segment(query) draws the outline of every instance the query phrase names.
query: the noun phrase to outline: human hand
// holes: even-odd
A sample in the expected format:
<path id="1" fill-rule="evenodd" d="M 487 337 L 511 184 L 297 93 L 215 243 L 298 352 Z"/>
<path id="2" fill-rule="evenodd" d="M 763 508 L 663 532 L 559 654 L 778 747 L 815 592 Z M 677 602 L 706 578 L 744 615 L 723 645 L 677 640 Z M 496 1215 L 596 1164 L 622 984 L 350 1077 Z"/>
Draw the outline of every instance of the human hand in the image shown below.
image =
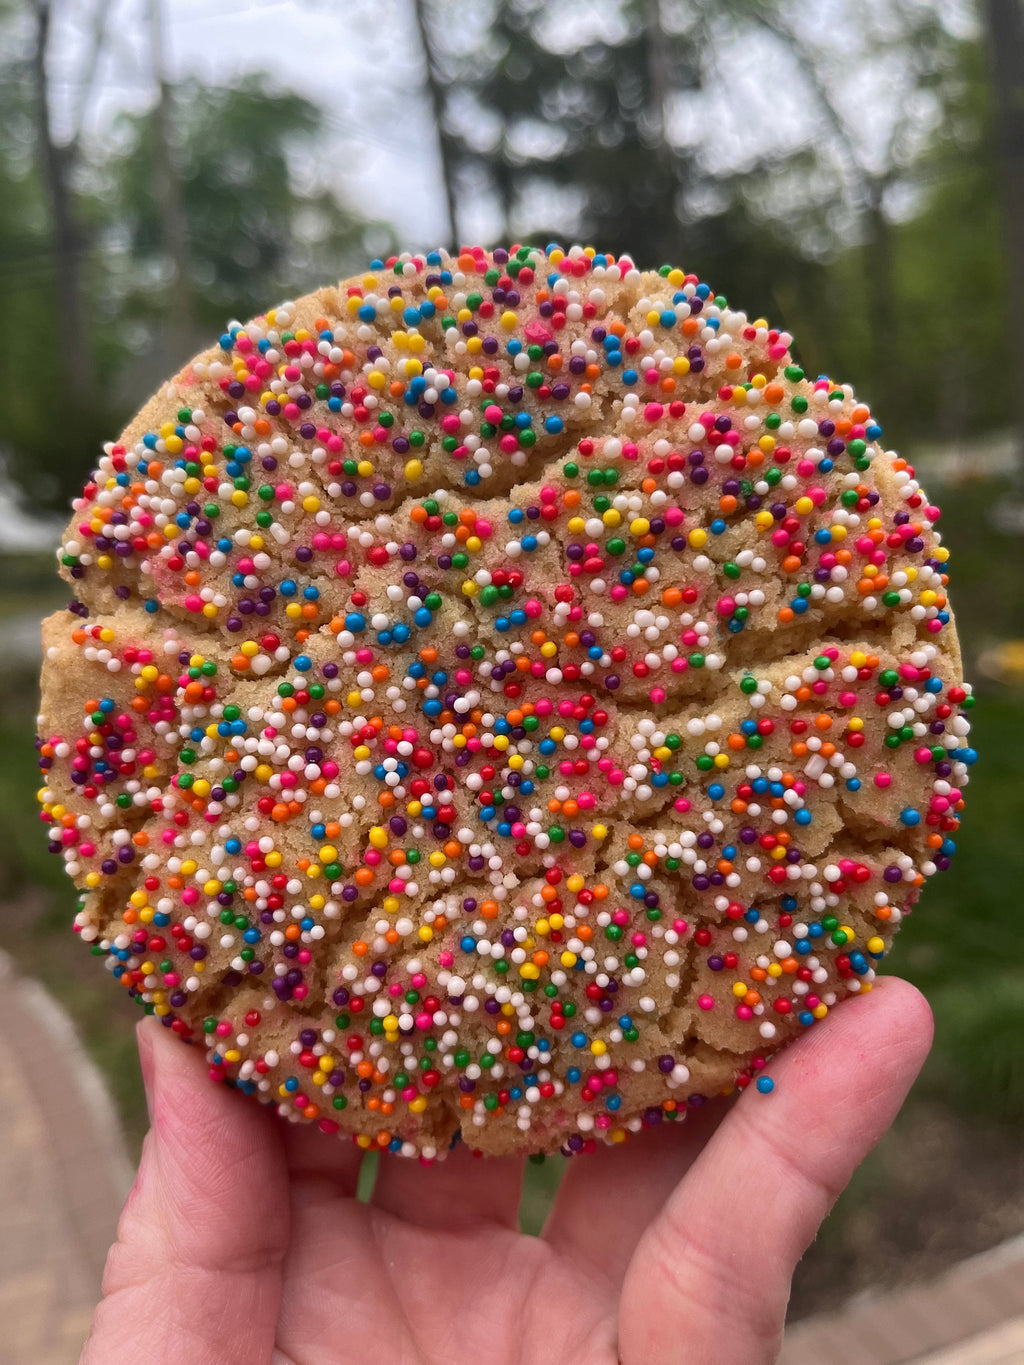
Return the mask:
<path id="1" fill-rule="evenodd" d="M 761 1365 L 776 1359 L 793 1269 L 837 1195 L 893 1119 L 930 1046 L 931 1017 L 924 999 L 905 982 L 884 978 L 870 994 L 846 1003 L 771 1064 L 776 1090 L 692 1111 L 685 1121 L 571 1162 L 541 1238 L 518 1232 L 522 1159 L 475 1159 L 461 1146 L 435 1167 L 384 1157 L 371 1203 L 355 1200 L 361 1151 L 309 1128 L 292 1126 L 204 1078 L 203 1058 L 147 1020 L 138 1031 L 152 1125 L 106 1268 L 101 1302 L 80 1365 L 436 1365 Z"/>

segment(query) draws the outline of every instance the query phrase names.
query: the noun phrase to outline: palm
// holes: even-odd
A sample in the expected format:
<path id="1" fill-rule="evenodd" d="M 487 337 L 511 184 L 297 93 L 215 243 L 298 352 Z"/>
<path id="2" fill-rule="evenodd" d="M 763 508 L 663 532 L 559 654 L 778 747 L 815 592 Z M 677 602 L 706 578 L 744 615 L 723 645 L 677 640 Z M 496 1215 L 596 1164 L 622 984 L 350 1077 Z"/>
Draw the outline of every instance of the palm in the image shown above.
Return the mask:
<path id="1" fill-rule="evenodd" d="M 293 1189 L 293 1243 L 284 1270 L 284 1308 L 276 1333 L 281 1365 L 338 1365 L 340 1324 L 345 1323 L 344 1339 L 352 1359 L 412 1362 L 490 1361 L 495 1365 L 549 1358 L 570 1365 L 604 1365 L 615 1362 L 617 1287 L 607 1275 L 595 1276 L 584 1263 L 561 1258 L 547 1241 L 520 1234 L 505 1217 L 471 1221 L 456 1212 L 451 1226 L 425 1228 L 395 1212 L 356 1203 L 344 1194 L 327 1194 L 302 1180 Z M 510 1169 L 502 1174 L 511 1207 L 518 1187 L 518 1173 Z M 536 1355 L 537 1343 L 543 1342 L 546 1355 Z"/>
<path id="2" fill-rule="evenodd" d="M 733 1106 L 715 1105 L 677 1125 L 571 1163 L 541 1238 L 522 1235 L 516 1222 L 523 1162 L 509 1158 L 475 1159 L 462 1147 L 434 1167 L 384 1158 L 371 1203 L 355 1199 L 360 1153 L 308 1129 L 289 1127 L 199 1079 L 200 1059 L 166 1037 L 150 1036 L 144 1049 L 154 1128 L 107 1267 L 105 1294 L 81 1365 L 127 1365 L 143 1358 L 155 1365 L 438 1365 L 548 1365 L 697 1365 L 724 1360 L 771 1362 L 777 1350 L 792 1269 L 837 1192 L 892 1119 L 927 1050 L 931 1027 L 927 1008 L 911 988 L 890 980 L 870 997 L 848 1004 L 772 1066 L 779 1087 L 770 1100 L 750 1093 Z"/>

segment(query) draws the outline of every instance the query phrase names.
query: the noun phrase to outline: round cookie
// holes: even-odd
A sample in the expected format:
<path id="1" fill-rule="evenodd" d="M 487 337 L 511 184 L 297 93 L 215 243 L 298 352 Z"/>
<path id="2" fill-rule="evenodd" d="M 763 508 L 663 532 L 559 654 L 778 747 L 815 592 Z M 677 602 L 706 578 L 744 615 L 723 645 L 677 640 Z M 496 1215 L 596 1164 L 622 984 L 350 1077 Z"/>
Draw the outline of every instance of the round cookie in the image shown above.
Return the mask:
<path id="1" fill-rule="evenodd" d="M 74 927 L 118 983 L 173 1032 L 207 1047 L 211 1076 L 364 1147 L 438 1159 L 458 1136 L 481 1153 L 580 1151 L 683 1116 L 715 1093 L 751 1083 L 774 1050 L 865 989 L 926 878 L 948 867 L 973 754 L 937 511 L 850 387 L 806 375 L 790 356 L 791 337 L 733 309 L 695 276 L 586 250 L 519 248 L 401 256 L 228 331 L 157 393 L 104 456 L 76 506 L 59 558 L 76 597 L 46 623 L 39 752 L 50 845 L 82 893 Z"/>

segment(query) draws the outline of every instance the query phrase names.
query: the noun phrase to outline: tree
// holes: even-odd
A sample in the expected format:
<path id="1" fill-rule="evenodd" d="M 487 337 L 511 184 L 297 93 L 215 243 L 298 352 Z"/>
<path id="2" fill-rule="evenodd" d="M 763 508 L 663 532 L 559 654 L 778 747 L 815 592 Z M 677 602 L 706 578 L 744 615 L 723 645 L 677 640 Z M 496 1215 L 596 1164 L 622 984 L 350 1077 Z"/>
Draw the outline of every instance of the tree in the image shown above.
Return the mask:
<path id="1" fill-rule="evenodd" d="M 672 95 L 700 88 L 701 75 L 696 46 L 682 30 L 666 29 L 658 0 L 632 0 L 606 7 L 607 34 L 592 26 L 586 17 L 571 30 L 577 40 L 563 49 L 552 39 L 550 7 L 538 0 L 520 0 L 492 7 L 486 24 L 471 30 L 471 45 L 461 43 L 446 0 L 431 5 L 432 30 L 453 33 L 454 42 L 433 42 L 436 80 L 441 87 L 441 122 L 451 178 L 462 197 L 481 191 L 496 202 L 505 239 L 542 228 L 531 202 L 560 192 L 572 198 L 576 229 L 613 250 L 630 250 L 647 263 L 680 255 L 678 224 L 686 197 L 704 177 L 696 155 L 671 140 L 666 106 Z"/>
<path id="2" fill-rule="evenodd" d="M 118 151 L 104 166 L 118 214 L 111 230 L 123 236 L 129 265 L 124 274 L 125 306 L 131 314 L 149 317 L 157 307 L 165 317 L 174 306 L 177 278 L 167 269 L 168 251 L 161 201 L 153 192 L 152 166 L 160 164 L 161 124 L 169 109 L 187 236 L 187 267 L 192 283 L 195 320 L 206 330 L 221 325 L 227 315 L 254 310 L 279 293 L 294 294 L 319 282 L 317 268 L 335 278 L 364 260 L 368 229 L 387 240 L 390 231 L 367 223 L 325 190 L 297 187 L 291 168 L 299 150 L 314 149 L 322 132 L 322 115 L 317 106 L 294 92 L 272 89 L 269 78 L 257 73 L 232 88 L 209 88 L 190 78 L 164 94 L 164 111 L 120 118 Z"/>

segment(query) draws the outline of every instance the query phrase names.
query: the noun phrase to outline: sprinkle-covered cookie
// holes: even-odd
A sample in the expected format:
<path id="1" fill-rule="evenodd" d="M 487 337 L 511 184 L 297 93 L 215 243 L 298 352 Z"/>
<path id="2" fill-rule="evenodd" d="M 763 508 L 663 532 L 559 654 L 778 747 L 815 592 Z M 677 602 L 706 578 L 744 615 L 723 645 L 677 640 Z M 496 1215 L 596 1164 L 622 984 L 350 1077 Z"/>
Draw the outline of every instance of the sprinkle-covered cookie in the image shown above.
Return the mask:
<path id="1" fill-rule="evenodd" d="M 640 272 L 628 258 L 552 246 L 403 255 L 227 331 L 162 389 L 104 454 L 76 506 L 59 558 L 76 597 L 47 621 L 39 736 L 42 819 L 81 896 L 74 927 L 122 988 L 178 1035 L 207 1048 L 211 1076 L 361 1146 L 436 1160 L 457 1136 L 483 1153 L 578 1151 L 672 1120 L 721 1091 L 755 1082 L 771 1053 L 873 982 L 876 967 L 927 878 L 949 866 L 973 754 L 937 510 L 849 386 L 806 374 L 791 356 L 791 336 L 748 317 L 682 269 Z"/>

